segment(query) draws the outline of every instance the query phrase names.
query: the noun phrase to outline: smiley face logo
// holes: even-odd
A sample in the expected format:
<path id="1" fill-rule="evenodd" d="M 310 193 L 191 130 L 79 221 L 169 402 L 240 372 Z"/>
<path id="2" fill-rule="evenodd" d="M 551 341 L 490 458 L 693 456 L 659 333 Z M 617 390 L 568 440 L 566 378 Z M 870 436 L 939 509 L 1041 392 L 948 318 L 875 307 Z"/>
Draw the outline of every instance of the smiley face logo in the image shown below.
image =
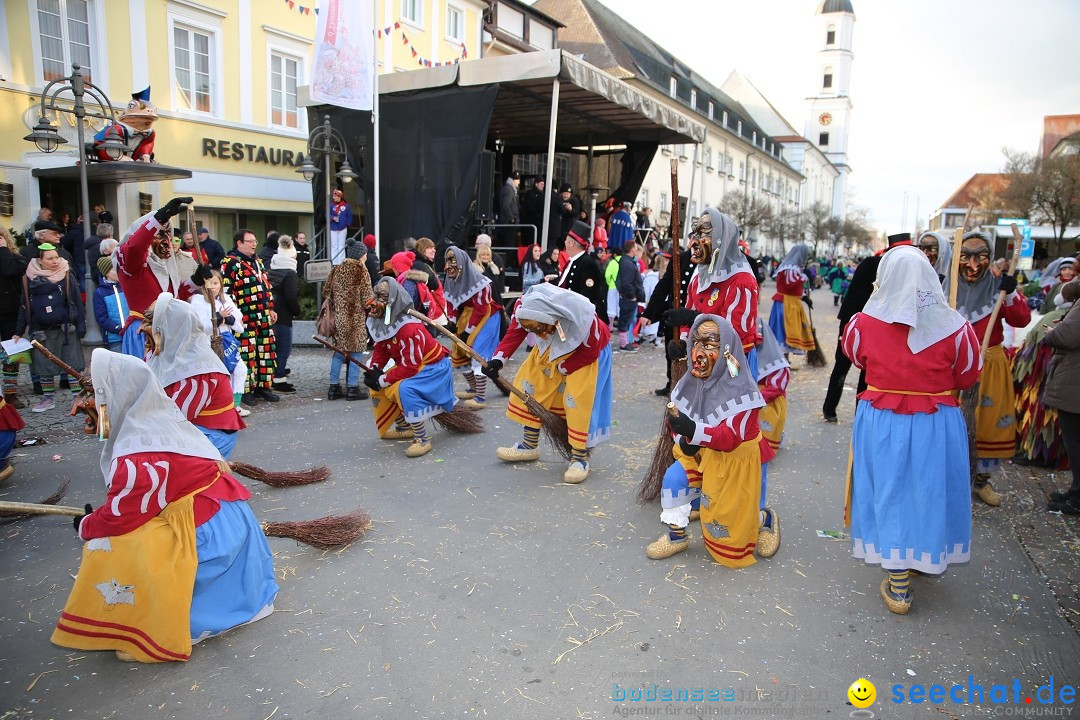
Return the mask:
<path id="1" fill-rule="evenodd" d="M 864 709 L 873 704 L 876 698 L 876 689 L 874 685 L 864 678 L 860 678 L 851 685 L 848 690 L 848 697 L 851 704 L 857 708 Z"/>

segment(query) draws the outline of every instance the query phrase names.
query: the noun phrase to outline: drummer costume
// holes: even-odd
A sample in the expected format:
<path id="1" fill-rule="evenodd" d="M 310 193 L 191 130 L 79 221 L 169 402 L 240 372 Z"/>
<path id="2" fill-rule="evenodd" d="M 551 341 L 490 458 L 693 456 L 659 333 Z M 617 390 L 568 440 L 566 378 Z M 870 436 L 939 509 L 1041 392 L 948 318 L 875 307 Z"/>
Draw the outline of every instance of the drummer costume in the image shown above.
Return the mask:
<path id="1" fill-rule="evenodd" d="M 1010 364 L 1003 347 L 1003 324 L 1007 322 L 1012 327 L 1023 328 L 1031 321 L 1031 312 L 1021 291 L 1016 289 L 1007 295 L 991 332 L 984 360 L 985 365 L 979 386 L 979 397 L 975 412 L 977 464 L 977 476 L 972 487 L 976 495 L 987 505 L 998 506 L 1002 500 L 989 481 L 1003 459 L 1012 458 L 1017 452 L 1016 400 Z M 986 268 L 971 283 L 964 279 L 963 272 L 966 263 L 974 261 L 975 255 L 962 249 L 957 291 L 957 310 L 973 327 L 979 343 L 985 335 L 991 314 L 1004 277 L 995 276 Z M 985 266 L 993 259 L 993 250 L 988 236 L 980 232 L 970 232 L 963 236 L 965 247 L 971 241 L 985 248 Z"/>
<path id="2" fill-rule="evenodd" d="M 458 335 L 486 361 L 492 356 L 499 341 L 499 333 L 501 326 L 501 308 L 493 299 L 490 280 L 478 270 L 464 250 L 451 245 L 446 252 L 446 259 L 456 265 L 456 276 L 451 278 L 451 269 L 447 268 L 447 275 L 444 286 L 448 315 L 456 324 Z M 451 354 L 453 368 L 462 370 L 470 390 L 457 395 L 466 401 L 464 405 L 476 409 L 486 408 L 486 378 L 481 375 L 482 365 L 454 344 Z"/>
<path id="3" fill-rule="evenodd" d="M 175 252 L 167 259 L 159 258 L 151 248 L 159 231 L 170 228 L 168 224 L 163 225 L 157 218 L 159 211 L 145 214 L 131 225 L 115 252 L 118 281 L 128 303 L 129 311 L 127 322 L 121 332 L 122 352 L 141 359 L 145 357 L 145 346 L 139 332 L 146 310 L 161 292 L 169 292 L 181 300 L 186 300 L 193 295 L 199 293 L 200 289 L 190 278 L 197 266 L 192 258 Z"/>
<path id="4" fill-rule="evenodd" d="M 781 346 L 785 347 L 785 352 L 804 354 L 815 348 L 808 311 L 802 300 L 806 278 L 804 271 L 809 253 L 808 245 L 798 243 L 788 254 L 778 267 L 775 275 L 777 290 L 773 297 L 774 303 L 769 320 L 769 325 Z"/>
<path id="5" fill-rule="evenodd" d="M 564 482 L 575 484 L 585 480 L 589 472 L 588 459 L 592 448 L 609 438 L 611 429 L 612 382 L 610 332 L 605 322 L 597 316 L 594 305 L 582 295 L 547 284 L 540 284 L 533 287 L 522 297 L 515 313 L 515 321 L 526 331 L 536 334 L 536 344 L 517 372 L 513 383 L 546 408 L 566 418 L 572 454 L 571 462 L 563 477 Z M 516 396 L 510 395 L 506 417 L 524 426 L 523 440 L 512 447 L 498 447 L 497 457 L 506 462 L 532 461 L 539 459 L 538 443 L 541 423 Z M 508 357 L 520 342 L 520 337 L 508 334 L 507 342 L 495 352 L 495 357 Z"/>
<path id="6" fill-rule="evenodd" d="M 382 439 L 414 439 L 404 454 L 409 457 L 419 457 L 433 449 L 426 433 L 425 420 L 445 412 L 452 411 L 457 402 L 453 389 L 453 375 L 447 350 L 427 332 L 422 322 L 407 314 L 413 303 L 407 292 L 392 278 L 383 278 L 376 285 L 369 306 L 380 309 L 374 316 L 369 313 L 366 323 L 368 332 L 375 344 L 371 362 L 371 372 L 365 372 L 364 382 L 372 391 L 372 408 L 378 432 Z M 393 367 L 384 371 L 392 360 Z"/>
<path id="7" fill-rule="evenodd" d="M 154 350 L 146 362 L 163 387 L 166 394 L 174 401 L 185 417 L 203 433 L 219 451 L 223 459 L 229 459 L 235 447 L 239 431 L 247 426 L 236 411 L 230 376 L 223 362 L 210 347 L 210 338 L 203 329 L 197 310 L 190 304 L 176 300 L 170 293 L 162 293 L 149 311 L 154 337 Z"/>
<path id="8" fill-rule="evenodd" d="M 700 520 L 705 547 L 715 561 L 732 569 L 755 564 L 754 552 L 761 527 L 767 520 L 765 512 L 760 510 L 761 465 L 773 456 L 759 429 L 759 411 L 766 404 L 748 367 L 738 334 L 727 320 L 711 313 L 697 316 L 689 334 L 690 369 L 677 383 L 670 398 L 678 414 L 667 419 L 676 439 L 673 454 L 675 461 L 664 475 L 661 492 L 661 520 L 669 530 L 645 549 L 648 558 L 663 559 L 688 549 L 686 531 L 694 504 L 700 503 Z"/>
<path id="9" fill-rule="evenodd" d="M 869 564 L 879 565 L 890 574 L 881 584 L 880 594 L 889 610 L 903 615 L 910 606 L 909 570 L 940 575 L 950 564 L 967 562 L 970 558 L 971 510 L 967 429 L 954 391 L 974 386 L 982 366 L 977 335 L 963 316 L 949 308 L 935 271 L 918 248 L 898 247 L 885 254 L 879 267 L 877 289 L 863 309 L 849 320 L 842 339 L 844 353 L 866 374 L 868 389 L 860 394 L 852 436 L 853 454 L 849 506 L 853 555 Z"/>
<path id="10" fill-rule="evenodd" d="M 99 348 L 93 352 L 92 375 L 101 429 L 109 428 L 99 464 L 109 492 L 105 504 L 74 520 L 81 540 L 85 542 L 77 578 L 51 639 L 56 645 L 82 650 L 116 650 L 119 659 L 158 662 L 188 660 L 193 643 L 271 614 L 278 587 L 274 579 L 273 561 L 265 536 L 246 502 L 250 492 L 223 469 L 217 449 L 185 419 L 144 362 Z"/>

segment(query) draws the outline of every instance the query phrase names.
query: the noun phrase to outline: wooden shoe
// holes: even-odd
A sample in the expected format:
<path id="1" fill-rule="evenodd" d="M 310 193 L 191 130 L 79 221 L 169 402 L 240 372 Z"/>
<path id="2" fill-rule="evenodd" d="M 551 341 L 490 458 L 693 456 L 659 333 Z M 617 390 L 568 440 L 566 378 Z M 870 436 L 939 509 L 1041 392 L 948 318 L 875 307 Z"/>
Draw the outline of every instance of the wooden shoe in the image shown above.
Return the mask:
<path id="1" fill-rule="evenodd" d="M 700 517 L 700 510 L 696 509 L 692 509 L 690 513 L 688 518 L 690 522 L 698 521 Z"/>
<path id="2" fill-rule="evenodd" d="M 481 410 L 487 407 L 486 401 L 481 401 L 474 398 L 476 397 L 471 397 L 462 401 L 462 405 L 467 408 L 475 410 Z"/>
<path id="3" fill-rule="evenodd" d="M 16 393 L 4 393 L 4 399 L 8 404 L 17 409 L 23 409 L 27 406 L 19 397 Z"/>
<path id="4" fill-rule="evenodd" d="M 576 461 L 571 463 L 567 470 L 564 473 L 564 482 L 570 484 L 578 484 L 582 482 L 588 477 L 589 471 L 588 464 Z"/>
<path id="5" fill-rule="evenodd" d="M 14 467 L 9 463 L 7 463 L 0 472 L 0 482 L 7 480 L 14 472 Z"/>
<path id="6" fill-rule="evenodd" d="M 907 614 L 911 606 L 911 596 L 910 589 L 906 597 L 898 596 L 891 591 L 889 587 L 889 578 L 884 578 L 880 587 L 880 594 L 888 610 L 893 613 L 902 615 Z"/>
<path id="7" fill-rule="evenodd" d="M 681 541 L 672 541 L 666 532 L 657 540 L 647 546 L 646 551 L 647 557 L 651 559 L 664 559 L 684 551 L 688 548 L 688 538 Z"/>
<path id="8" fill-rule="evenodd" d="M 405 455 L 410 458 L 420 457 L 426 454 L 432 450 L 432 445 L 430 441 L 422 442 L 418 440 L 414 439 L 412 443 L 405 449 Z"/>
<path id="9" fill-rule="evenodd" d="M 984 503 L 990 506 L 995 507 L 1000 506 L 1002 497 L 992 486 L 988 480 L 980 485 L 973 486 L 973 494 L 977 497 Z"/>
<path id="10" fill-rule="evenodd" d="M 511 447 L 501 447 L 497 449 L 496 454 L 497 458 L 505 462 L 513 462 L 534 461 L 539 459 L 540 454 L 538 448 L 525 448 L 515 446 Z"/>
<path id="11" fill-rule="evenodd" d="M 382 436 L 382 439 L 387 440 L 392 440 L 413 439 L 413 433 L 411 429 L 400 429 L 395 427 L 387 431 L 386 434 Z"/>
<path id="12" fill-rule="evenodd" d="M 769 514 L 771 521 L 770 526 L 763 525 L 759 529 L 755 551 L 758 556 L 764 558 L 770 558 L 774 556 L 779 549 L 781 540 L 779 517 L 771 508 L 767 507 L 763 509 Z"/>
<path id="13" fill-rule="evenodd" d="M 476 397 L 476 393 L 473 391 L 456 391 L 455 396 L 459 399 L 463 400 L 467 400 L 472 399 Z"/>
<path id="14" fill-rule="evenodd" d="M 122 662 L 139 662 L 134 656 L 127 652 L 122 650 L 116 650 L 115 653 L 118 660 Z"/>

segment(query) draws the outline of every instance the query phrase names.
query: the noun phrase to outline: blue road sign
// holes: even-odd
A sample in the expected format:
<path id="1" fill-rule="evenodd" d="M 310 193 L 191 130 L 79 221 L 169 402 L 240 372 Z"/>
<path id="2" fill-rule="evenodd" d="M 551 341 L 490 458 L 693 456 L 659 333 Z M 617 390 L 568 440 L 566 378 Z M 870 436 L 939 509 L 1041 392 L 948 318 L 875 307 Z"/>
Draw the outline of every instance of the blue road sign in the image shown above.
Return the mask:
<path id="1" fill-rule="evenodd" d="M 1025 226 L 1021 228 L 1022 236 L 1020 258 L 1032 258 L 1034 250 L 1034 243 L 1031 237 L 1031 226 Z"/>

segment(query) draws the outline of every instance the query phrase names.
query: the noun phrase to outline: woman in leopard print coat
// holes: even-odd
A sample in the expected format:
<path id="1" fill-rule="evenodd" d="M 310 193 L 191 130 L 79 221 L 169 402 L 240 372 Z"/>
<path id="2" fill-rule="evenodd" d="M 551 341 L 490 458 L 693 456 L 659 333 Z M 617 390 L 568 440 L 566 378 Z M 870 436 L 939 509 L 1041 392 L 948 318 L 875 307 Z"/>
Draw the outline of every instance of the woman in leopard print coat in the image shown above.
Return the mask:
<path id="1" fill-rule="evenodd" d="M 333 267 L 323 288 L 333 307 L 335 330 L 333 344 L 359 360 L 368 343 L 368 335 L 365 323 L 364 305 L 372 296 L 372 283 L 363 260 L 362 244 L 353 238 L 346 242 L 346 259 L 339 265 Z M 367 399 L 369 393 L 359 385 L 359 366 L 350 362 L 346 372 L 346 389 L 343 393 L 340 383 L 341 366 L 347 361 L 341 353 L 335 353 L 331 362 L 327 400 L 335 400 L 343 397 L 347 400 Z"/>

